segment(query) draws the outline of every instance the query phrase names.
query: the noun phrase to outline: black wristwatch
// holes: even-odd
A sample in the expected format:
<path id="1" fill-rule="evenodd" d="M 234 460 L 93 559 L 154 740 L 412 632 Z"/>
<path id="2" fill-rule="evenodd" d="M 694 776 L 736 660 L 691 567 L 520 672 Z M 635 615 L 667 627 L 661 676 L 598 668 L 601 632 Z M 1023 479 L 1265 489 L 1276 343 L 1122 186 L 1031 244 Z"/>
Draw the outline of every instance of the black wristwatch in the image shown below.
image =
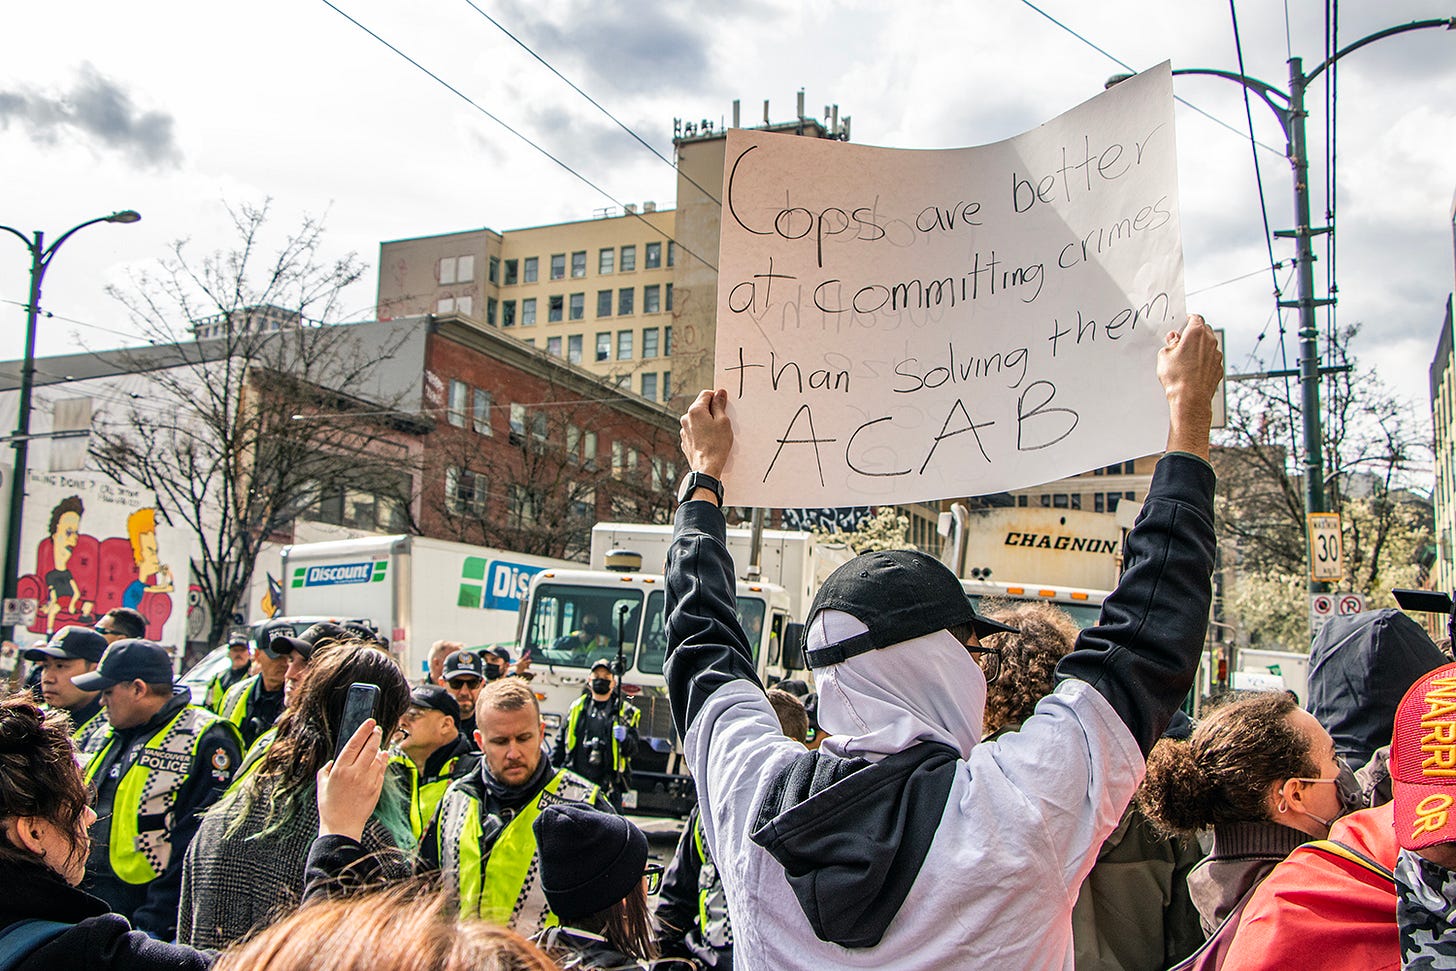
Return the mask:
<path id="1" fill-rule="evenodd" d="M 690 500 L 696 490 L 700 488 L 706 488 L 714 493 L 719 507 L 724 505 L 724 489 L 722 483 L 717 479 L 703 472 L 697 471 L 690 471 L 683 480 L 678 493 L 678 503 L 684 503 Z"/>

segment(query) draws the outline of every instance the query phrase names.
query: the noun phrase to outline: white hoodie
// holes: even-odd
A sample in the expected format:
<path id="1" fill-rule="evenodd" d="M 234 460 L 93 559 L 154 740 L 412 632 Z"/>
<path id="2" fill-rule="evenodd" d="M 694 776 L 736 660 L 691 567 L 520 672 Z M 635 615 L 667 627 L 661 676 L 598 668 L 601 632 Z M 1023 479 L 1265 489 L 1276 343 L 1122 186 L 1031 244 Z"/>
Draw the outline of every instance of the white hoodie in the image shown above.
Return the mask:
<path id="1" fill-rule="evenodd" d="M 706 837 L 728 894 L 734 925 L 734 966 L 748 971 L 805 968 L 943 969 L 948 968 L 1073 969 L 1071 913 L 1079 887 L 1141 780 L 1145 764 L 1133 736 L 1104 697 L 1082 681 L 1068 680 L 1040 703 L 1020 731 L 978 744 L 986 693 L 982 670 L 951 634 L 941 631 L 884 649 L 873 650 L 817 671 L 820 724 L 833 735 L 822 746 L 831 755 L 876 763 L 925 741 L 947 745 L 959 754 L 942 816 L 914 883 L 875 946 L 850 948 L 818 939 L 780 860 L 751 838 L 789 762 L 806 756 L 802 745 L 784 737 L 760 686 L 740 679 L 721 686 L 706 700 L 686 735 L 685 750 L 696 779 Z M 822 610 L 809 629 L 810 646 L 836 642 L 866 629 L 853 616 Z M 854 840 L 855 807 L 835 806 L 833 785 L 801 804 L 801 809 L 821 800 L 838 818 L 829 835 Z M 860 908 L 873 902 L 821 900 L 822 907 Z"/>

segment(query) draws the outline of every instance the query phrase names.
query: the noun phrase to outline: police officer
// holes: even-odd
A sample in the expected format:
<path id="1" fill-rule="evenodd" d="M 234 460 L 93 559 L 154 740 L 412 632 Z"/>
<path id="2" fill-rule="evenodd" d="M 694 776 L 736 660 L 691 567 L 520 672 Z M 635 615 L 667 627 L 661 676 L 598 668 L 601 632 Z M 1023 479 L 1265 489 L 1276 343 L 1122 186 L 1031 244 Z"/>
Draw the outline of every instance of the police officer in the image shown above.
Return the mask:
<path id="1" fill-rule="evenodd" d="M 456 779 L 469 775 L 481 760 L 473 742 L 461 734 L 459 724 L 460 711 L 458 703 L 444 688 L 433 685 L 422 685 L 412 688 L 410 706 L 401 719 L 400 730 L 403 737 L 397 745 L 398 755 L 396 759 L 409 773 L 411 795 L 411 825 L 417 841 L 433 818 L 439 803 L 449 785 Z"/>
<path id="2" fill-rule="evenodd" d="M 39 684 L 45 704 L 53 709 L 66 711 L 71 720 L 72 738 L 80 750 L 87 738 L 105 726 L 99 691 L 85 691 L 75 686 L 70 679 L 95 669 L 107 645 L 106 639 L 90 628 L 72 625 L 61 628 L 47 644 L 25 650 L 24 659 L 34 663 L 41 672 Z"/>
<path id="3" fill-rule="evenodd" d="M 238 727 L 245 749 L 271 727 L 282 713 L 285 701 L 285 678 L 289 664 L 288 655 L 274 650 L 269 641 L 261 638 L 268 632 L 266 627 L 257 641 L 250 645 L 250 651 L 259 673 L 243 678 L 226 692 L 217 713 Z"/>
<path id="4" fill-rule="evenodd" d="M 618 807 L 621 793 L 628 783 L 628 764 L 638 745 L 637 728 L 641 712 L 624 699 L 613 699 L 616 680 L 611 663 L 604 657 L 592 664 L 591 677 L 587 689 L 571 706 L 558 734 L 552 758 L 553 763 L 571 769 L 602 787 Z"/>
<path id="5" fill-rule="evenodd" d="M 449 655 L 445 662 L 442 675 L 446 689 L 459 705 L 461 732 L 474 743 L 477 725 L 475 713 L 477 700 L 485 679 L 485 666 L 480 656 L 471 651 L 459 650 Z"/>
<path id="6" fill-rule="evenodd" d="M 553 769 L 544 744 L 545 728 L 534 691 L 520 678 L 502 678 L 487 685 L 479 696 L 477 742 L 484 756 L 473 772 L 453 783 L 447 790 L 420 846 L 420 869 L 443 871 L 444 884 L 458 900 L 460 914 L 506 925 L 526 936 L 538 932 L 549 922 L 550 914 L 539 879 L 538 852 L 532 825 L 544 805 L 567 802 L 588 803 L 604 809 L 609 805 L 598 787 L 567 769 Z"/>
<path id="7" fill-rule="evenodd" d="M 229 636 L 227 644 L 230 665 L 228 669 L 212 678 L 208 685 L 205 698 L 205 706 L 221 714 L 223 702 L 227 692 L 234 686 L 250 675 L 251 659 L 246 631 L 233 631 Z"/>
<path id="8" fill-rule="evenodd" d="M 96 820 L 89 829 L 91 850 L 86 869 L 91 891 L 142 931 L 167 942 L 175 938 L 183 858 L 202 811 L 221 795 L 240 759 L 241 743 L 236 727 L 205 708 L 190 704 L 190 690 L 174 686 L 171 660 L 164 648 L 152 641 L 124 638 L 107 647 L 95 670 L 72 679 L 77 689 L 100 692 L 108 725 L 91 740 L 83 777 L 96 787 Z"/>

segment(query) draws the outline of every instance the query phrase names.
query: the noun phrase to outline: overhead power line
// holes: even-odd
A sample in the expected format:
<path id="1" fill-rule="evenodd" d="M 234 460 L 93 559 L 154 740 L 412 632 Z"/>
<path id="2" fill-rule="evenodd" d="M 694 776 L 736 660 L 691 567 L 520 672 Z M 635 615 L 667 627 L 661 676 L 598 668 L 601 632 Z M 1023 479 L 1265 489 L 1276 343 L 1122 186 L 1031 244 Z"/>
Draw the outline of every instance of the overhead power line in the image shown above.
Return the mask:
<path id="1" fill-rule="evenodd" d="M 626 133 L 696 188 L 716 205 L 721 205 L 720 199 L 681 169 L 678 165 L 666 157 L 580 87 L 565 76 L 537 52 L 472 0 L 463 1 L 503 33 L 532 57 L 613 122 Z"/>
<path id="2" fill-rule="evenodd" d="M 619 207 L 658 234 L 716 273 L 716 266 L 635 211 L 628 210 L 626 204 L 529 137 L 478 103 L 402 50 L 337 6 L 330 0 L 321 0 L 324 4 L 480 113 L 532 148 L 562 169 Z"/>

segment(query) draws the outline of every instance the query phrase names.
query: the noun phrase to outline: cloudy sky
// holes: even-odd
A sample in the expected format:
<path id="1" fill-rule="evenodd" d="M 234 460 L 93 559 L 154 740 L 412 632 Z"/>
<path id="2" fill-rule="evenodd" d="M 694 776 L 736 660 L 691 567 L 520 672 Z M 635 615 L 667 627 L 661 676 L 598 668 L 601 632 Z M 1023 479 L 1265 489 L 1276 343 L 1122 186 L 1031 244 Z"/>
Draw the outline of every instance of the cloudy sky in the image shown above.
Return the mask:
<path id="1" fill-rule="evenodd" d="M 0 38 L 0 224 L 54 234 L 95 215 L 131 207 L 145 216 L 138 225 L 92 227 L 69 242 L 48 275 L 43 307 L 62 318 L 45 322 L 40 353 L 122 345 L 132 327 L 106 287 L 155 262 L 180 237 L 202 254 L 230 243 L 224 202 L 271 200 L 280 230 L 309 214 L 326 216 L 331 253 L 358 252 L 372 268 L 345 301 L 355 320 L 370 315 L 379 241 L 483 226 L 505 229 L 587 217 L 613 202 L 563 171 L 319 0 L 262 0 L 240 5 L 153 0 L 143 5 L 55 0 L 6 10 Z M 739 97 L 747 124 L 761 119 L 764 99 L 775 122 L 791 118 L 800 87 L 813 116 L 832 103 L 851 117 L 854 142 L 908 148 L 957 147 L 1000 140 L 1039 124 L 1095 94 L 1120 65 L 1239 69 L 1229 4 L 1223 0 L 1073 2 L 1002 0 L 885 3 L 819 0 L 750 0 L 722 5 L 612 0 L 386 2 L 332 0 L 340 8 L 622 201 L 672 203 L 674 174 L 487 19 L 486 12 L 670 158 L 673 118 L 725 120 Z M 1427 369 L 1453 279 L 1451 208 L 1456 179 L 1456 33 L 1427 29 L 1382 41 L 1339 62 L 1337 127 L 1339 323 L 1364 326 L 1357 352 L 1386 382 L 1424 400 Z M 1279 333 L 1254 167 L 1257 156 L 1271 228 L 1290 226 L 1291 182 L 1277 121 L 1258 101 L 1251 108 L 1259 148 L 1251 152 L 1240 87 L 1218 79 L 1180 78 L 1177 123 L 1189 305 L 1229 332 L 1229 368 L 1281 367 Z M 1311 67 L 1325 57 L 1324 3 L 1245 1 L 1236 10 L 1246 73 L 1286 88 L 1291 52 Z M 0 243 L 1 358 L 21 356 L 27 260 L 18 240 Z M 1342 6 L 1341 45 L 1388 26 L 1452 13 L 1438 0 L 1391 0 Z M 1326 207 L 1327 91 L 1318 83 L 1310 92 L 1309 135 L 1316 223 Z M 1286 314 L 1288 361 L 1295 361 L 1294 323 Z M 1287 261 L 1293 245 L 1278 239 L 1274 259 Z"/>

